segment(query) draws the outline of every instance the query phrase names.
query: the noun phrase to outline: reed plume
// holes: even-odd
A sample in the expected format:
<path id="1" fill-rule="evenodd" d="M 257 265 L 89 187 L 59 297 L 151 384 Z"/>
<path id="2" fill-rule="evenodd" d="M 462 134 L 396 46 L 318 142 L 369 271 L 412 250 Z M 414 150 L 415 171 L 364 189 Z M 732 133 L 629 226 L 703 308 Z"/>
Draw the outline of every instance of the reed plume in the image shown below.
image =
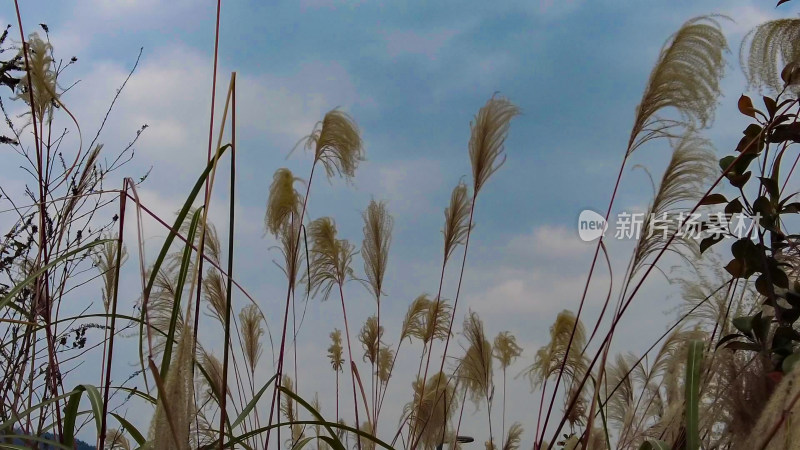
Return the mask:
<path id="1" fill-rule="evenodd" d="M 305 140 L 306 148 L 314 151 L 314 161 L 322 163 L 329 178 L 338 175 L 348 180 L 353 178 L 359 163 L 364 160 L 364 150 L 362 146 L 362 142 L 357 125 L 349 115 L 335 108 L 326 114 L 322 121 L 317 124 L 311 134 Z"/>
<path id="2" fill-rule="evenodd" d="M 467 347 L 464 355 L 461 359 L 456 372 L 459 382 L 477 408 L 482 401 L 486 401 L 487 420 L 489 428 L 489 443 L 494 442 L 492 428 L 491 410 L 494 391 L 492 345 L 486 338 L 483 324 L 477 313 L 471 311 L 465 319 L 462 332 L 467 342 Z"/>
<path id="3" fill-rule="evenodd" d="M 348 350 L 348 355 L 353 393 L 353 402 L 356 427 L 360 426 L 355 375 L 355 367 L 343 292 L 343 284 L 354 277 L 351 263 L 354 252 L 354 246 L 344 239 L 336 239 L 337 232 L 335 224 L 331 218 L 324 217 L 314 220 L 309 226 L 309 237 L 312 243 L 310 251 L 308 281 L 310 289 L 314 291 L 315 295 L 322 293 L 323 300 L 327 299 L 332 289 L 337 286 L 339 291 Z M 357 438 L 359 449 L 361 446 L 360 434 Z"/>
<path id="4" fill-rule="evenodd" d="M 202 219 L 196 223 L 193 246 L 199 247 L 201 234 L 203 234 L 204 245 L 203 254 L 207 256 L 216 263 L 220 263 L 221 247 L 217 230 L 213 223 L 206 221 L 204 230 L 204 225 Z M 179 231 L 184 236 L 189 236 L 191 229 L 191 219 L 197 212 L 197 208 L 190 208 L 186 216 L 186 220 L 182 223 Z M 178 251 L 171 254 L 170 257 L 179 260 L 182 256 L 182 252 Z M 194 261 L 192 261 L 189 271 L 193 268 Z"/>
<path id="5" fill-rule="evenodd" d="M 445 223 L 443 231 L 444 239 L 444 259 L 445 263 L 450 257 L 457 246 L 464 243 L 469 227 L 468 223 L 469 219 L 471 201 L 468 195 L 468 190 L 465 183 L 459 182 L 452 192 L 449 206 L 445 210 Z"/>
<path id="6" fill-rule="evenodd" d="M 278 264 L 281 269 L 286 276 L 290 286 L 294 287 L 303 259 L 303 254 L 299 251 L 300 245 L 300 237 L 301 223 L 296 223 L 286 222 L 280 229 L 278 237 L 280 241 L 280 251 L 283 258 L 282 264 Z"/>
<path id="7" fill-rule="evenodd" d="M 573 349 L 569 353 L 564 368 L 565 375 L 573 378 L 584 373 L 586 366 L 585 358 L 576 349 L 581 349 L 585 346 L 586 334 L 584 326 L 571 311 L 565 310 L 558 314 L 556 320 L 550 328 L 550 341 L 537 351 L 534 363 L 523 371 L 530 380 L 533 388 L 539 386 L 548 378 L 561 369 L 561 362 L 567 354 L 570 338 L 573 328 L 575 329 L 572 345 Z"/>
<path id="8" fill-rule="evenodd" d="M 383 333 L 383 327 L 378 327 L 377 316 L 370 316 L 364 324 L 359 334 L 358 338 L 361 343 L 364 350 L 363 361 L 369 361 L 373 366 L 377 363 L 379 356 L 381 340 Z"/>
<path id="9" fill-rule="evenodd" d="M 341 338 L 341 330 L 335 329 L 330 335 L 332 343 L 330 347 L 328 347 L 328 356 L 333 370 L 341 373 L 344 362 L 343 355 L 343 350 Z"/>
<path id="10" fill-rule="evenodd" d="M 284 396 L 282 403 L 280 408 L 291 428 L 291 438 L 286 443 L 286 447 L 290 449 L 296 448 L 297 444 L 303 439 L 304 431 L 303 425 L 295 423 L 295 422 L 299 421 L 298 411 L 296 409 L 296 402 L 290 396 Z M 292 379 L 287 375 L 283 375 L 281 386 L 290 392 L 295 393 Z"/>
<path id="11" fill-rule="evenodd" d="M 362 245 L 361 254 L 364 261 L 364 268 L 369 286 L 378 303 L 383 290 L 383 280 L 387 265 L 389 249 L 392 237 L 393 220 L 386 207 L 385 203 L 372 200 L 363 214 L 364 225 L 363 229 L 364 237 Z"/>
<path id="12" fill-rule="evenodd" d="M 202 383 L 206 386 L 206 390 L 204 394 L 204 401 L 212 400 L 221 405 L 220 396 L 223 391 L 223 370 L 222 364 L 216 356 L 201 349 L 200 352 L 199 363 L 203 369 L 206 376 L 201 377 Z M 230 389 L 224 389 L 228 396 L 230 394 Z"/>
<path id="13" fill-rule="evenodd" d="M 420 443 L 425 448 L 433 448 L 440 443 L 448 422 L 457 406 L 453 384 L 449 381 L 444 373 L 440 372 L 433 375 L 424 383 L 421 379 L 417 379 L 412 385 L 414 393 L 414 399 L 405 405 L 403 416 L 410 415 L 411 419 L 411 428 L 415 434 L 415 441 Z"/>
<path id="14" fill-rule="evenodd" d="M 19 58 L 23 63 L 22 69 L 24 73 L 16 85 L 17 96 L 13 99 L 21 99 L 35 111 L 35 117 L 42 122 L 46 123 L 52 120 L 53 107 L 58 104 L 57 81 L 57 74 L 52 56 L 53 46 L 47 41 L 42 39 L 36 32 L 30 34 L 23 48 L 27 47 L 27 66 L 24 62 L 26 58 Z M 22 115 L 30 115 L 29 111 Z M 21 56 L 23 50 L 19 49 Z"/>
<path id="15" fill-rule="evenodd" d="M 506 403 L 506 390 L 507 368 L 520 356 L 522 349 L 516 342 L 516 338 L 509 331 L 505 331 L 498 334 L 494 340 L 493 351 L 493 357 L 497 359 L 500 363 L 503 374 L 503 395 L 502 418 L 502 431 L 501 442 L 507 442 L 505 438 L 505 425 Z M 504 443 L 504 450 L 506 446 Z"/>
<path id="16" fill-rule="evenodd" d="M 308 281 L 315 295 L 321 293 L 324 299 L 328 298 L 331 290 L 337 285 L 342 285 L 354 276 L 351 263 L 355 247 L 346 240 L 336 239 L 337 230 L 334 221 L 328 217 L 323 217 L 313 221 L 308 228 L 309 238 L 311 242 L 310 257 L 310 267 L 308 277 Z"/>
<path id="17" fill-rule="evenodd" d="M 105 444 L 105 449 L 110 450 L 130 450 L 133 448 L 125 435 L 118 429 L 109 429 L 107 438 Z"/>
<path id="18" fill-rule="evenodd" d="M 208 312 L 209 316 L 214 318 L 224 325 L 225 321 L 227 304 L 227 291 L 226 282 L 221 273 L 217 269 L 212 269 L 207 272 L 206 277 L 202 279 L 203 287 L 203 296 L 207 303 Z"/>
<path id="19" fill-rule="evenodd" d="M 519 108 L 503 97 L 493 95 L 478 112 L 471 125 L 471 137 L 469 143 L 469 153 L 473 175 L 473 197 L 476 197 L 480 190 L 492 174 L 496 172 L 505 161 L 504 145 L 510 126 L 510 120 L 520 113 Z"/>
<path id="20" fill-rule="evenodd" d="M 116 286 L 116 272 L 117 252 L 119 247 L 117 238 L 108 238 L 109 240 L 102 245 L 97 253 L 93 258 L 95 265 L 101 274 L 103 283 L 102 290 L 102 297 L 104 305 L 104 310 L 108 313 L 111 300 L 113 299 Z M 124 246 L 122 248 L 121 262 L 123 265 L 127 257 L 127 252 Z"/>
<path id="21" fill-rule="evenodd" d="M 449 324 L 451 320 L 452 312 L 452 307 L 444 300 L 428 302 L 423 322 L 421 340 L 426 344 L 435 339 L 442 340 L 446 338 L 449 334 Z"/>
<path id="22" fill-rule="evenodd" d="M 688 20 L 665 44 L 651 73 L 640 103 L 637 108 L 628 146 L 627 155 L 629 155 L 644 143 L 654 138 L 673 135 L 669 130 L 678 125 L 683 125 L 689 128 L 698 128 L 705 127 L 713 117 L 713 111 L 720 93 L 719 83 L 724 69 L 724 54 L 728 49 L 726 40 L 721 31 L 719 23 L 711 17 L 705 16 Z M 666 120 L 658 116 L 659 111 L 672 107 L 681 115 L 681 122 Z"/>
<path id="23" fill-rule="evenodd" d="M 484 400 L 488 401 L 493 387 L 492 382 L 493 370 L 492 345 L 486 338 L 482 321 L 475 312 L 471 311 L 465 319 L 462 332 L 467 342 L 467 348 L 461 360 L 457 373 L 461 384 L 467 391 L 471 399 L 477 406 Z"/>
<path id="24" fill-rule="evenodd" d="M 167 261 L 160 269 L 156 277 L 147 307 L 147 314 L 149 318 L 148 327 L 156 331 L 153 335 L 154 337 L 153 358 L 164 350 L 166 342 L 166 335 L 172 323 L 172 313 L 177 291 L 178 264 L 174 261 Z M 183 331 L 183 312 L 179 307 L 177 320 L 175 320 L 175 340 L 179 341 Z M 145 341 L 148 337 L 144 334 L 140 338 Z"/>
<path id="25" fill-rule="evenodd" d="M 787 84 L 796 84 L 799 80 L 796 75 L 797 66 L 800 62 L 800 19 L 794 18 L 769 21 L 759 25 L 748 33 L 742 42 L 740 49 L 740 64 L 750 87 L 762 88 L 767 87 L 773 91 L 780 92 Z M 787 72 L 783 71 L 785 65 Z"/>
<path id="26" fill-rule="evenodd" d="M 405 338 L 411 339 L 412 337 L 422 340 L 424 339 L 426 327 L 426 316 L 430 308 L 429 306 L 431 302 L 427 294 L 421 294 L 411 302 L 408 308 L 401 327 L 400 341 L 402 342 Z"/>
<path id="27" fill-rule="evenodd" d="M 147 448 L 155 450 L 168 449 L 189 450 L 190 446 L 189 440 L 192 418 L 195 412 L 193 395 L 194 391 L 194 383 L 192 379 L 192 373 L 194 340 L 189 323 L 191 316 L 187 315 L 182 327 L 184 331 L 180 336 L 172 361 L 163 383 L 163 392 L 159 392 L 156 409 L 151 422 Z"/>
<path id="28" fill-rule="evenodd" d="M 262 326 L 263 316 L 256 305 L 251 304 L 245 307 L 241 310 L 239 315 L 243 340 L 243 352 L 250 371 L 254 373 L 262 352 L 262 346 L 261 339 L 265 331 Z"/>
<path id="29" fill-rule="evenodd" d="M 521 442 L 521 438 L 523 431 L 523 427 L 519 422 L 515 422 L 509 429 L 503 445 L 502 450 L 518 450 Z"/>
<path id="30" fill-rule="evenodd" d="M 507 331 L 503 331 L 496 336 L 493 347 L 493 356 L 500 362 L 502 370 L 504 370 L 509 366 L 520 356 L 522 349 L 517 343 L 514 335 Z"/>
<path id="31" fill-rule="evenodd" d="M 295 182 L 301 180 L 293 175 L 289 169 L 285 168 L 279 168 L 273 176 L 273 180 L 270 186 L 268 199 L 264 222 L 267 230 L 274 235 L 278 236 L 283 228 L 295 218 L 299 221 L 300 212 L 303 200 L 301 196 L 294 186 Z"/>
<path id="32" fill-rule="evenodd" d="M 687 133 L 677 142 L 658 189 L 645 217 L 642 226 L 642 236 L 638 241 L 634 251 L 631 273 L 631 277 L 641 269 L 649 256 L 660 251 L 675 234 L 676 236 L 668 250 L 681 254 L 680 249 L 688 251 L 690 255 L 697 256 L 700 251 L 691 232 L 677 234 L 681 225 L 680 214 L 688 213 L 690 208 L 701 200 L 706 183 L 714 174 L 714 157 L 713 148 L 707 140 L 698 137 L 692 133 Z"/>
<path id="33" fill-rule="evenodd" d="M 327 351 L 329 360 L 332 368 L 335 373 L 336 391 L 335 390 L 336 408 L 335 412 L 337 420 L 339 419 L 339 373 L 343 371 L 344 358 L 343 357 L 343 350 L 341 336 L 341 330 L 336 329 L 328 335 L 330 336 L 332 342 Z"/>
<path id="34" fill-rule="evenodd" d="M 384 346 L 380 348 L 378 357 L 377 370 L 378 378 L 381 382 L 386 383 L 390 377 L 394 360 L 394 351 L 388 347 Z"/>

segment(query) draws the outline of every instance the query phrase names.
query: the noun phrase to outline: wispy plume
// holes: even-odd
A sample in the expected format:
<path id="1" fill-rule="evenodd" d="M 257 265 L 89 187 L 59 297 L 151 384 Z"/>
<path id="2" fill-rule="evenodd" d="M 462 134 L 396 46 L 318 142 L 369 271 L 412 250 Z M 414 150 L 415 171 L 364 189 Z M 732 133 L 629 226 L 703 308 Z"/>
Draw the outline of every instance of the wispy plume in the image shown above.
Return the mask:
<path id="1" fill-rule="evenodd" d="M 331 342 L 332 342 L 327 351 L 329 360 L 334 371 L 341 372 L 344 363 L 342 341 L 341 334 L 341 330 L 337 329 L 330 333 Z"/>
<path id="2" fill-rule="evenodd" d="M 353 119 L 347 114 L 335 108 L 326 114 L 322 121 L 317 124 L 311 134 L 305 140 L 306 148 L 314 151 L 315 162 L 321 162 L 325 168 L 328 177 L 339 175 L 349 180 L 355 176 L 355 172 L 360 162 L 364 160 L 364 151 L 358 127 Z"/>
<path id="3" fill-rule="evenodd" d="M 250 371 L 254 373 L 262 352 L 262 346 L 261 339 L 264 334 L 264 330 L 262 326 L 263 318 L 259 309 L 256 305 L 251 304 L 243 308 L 240 312 L 239 316 L 241 324 L 241 329 L 243 341 L 243 352 Z"/>
<path id="4" fill-rule="evenodd" d="M 798 79 L 792 80 L 792 72 L 797 73 L 800 62 L 800 19 L 794 18 L 786 18 L 763 23 L 747 34 L 740 47 L 740 62 L 742 70 L 748 81 L 750 87 L 767 87 L 773 91 L 780 92 L 787 83 L 793 81 L 797 83 Z M 782 74 L 784 66 L 789 66 L 787 74 Z"/>
<path id="5" fill-rule="evenodd" d="M 449 205 L 445 210 L 445 223 L 443 231 L 444 239 L 444 260 L 448 261 L 454 250 L 458 245 L 463 244 L 467 234 L 471 201 L 469 197 L 467 187 L 465 183 L 461 182 L 453 189 Z"/>
<path id="6" fill-rule="evenodd" d="M 631 275 L 635 274 L 645 263 L 649 255 L 659 251 L 676 232 L 681 224 L 679 218 L 681 213 L 689 213 L 688 209 L 701 199 L 704 187 L 709 179 L 714 173 L 714 157 L 713 148 L 707 140 L 698 137 L 689 132 L 678 141 L 655 196 L 642 225 L 642 236 L 638 241 L 634 252 Z M 668 250 L 680 253 L 681 248 L 695 255 L 699 250 L 695 240 L 688 238 L 682 239 L 674 239 Z"/>
<path id="7" fill-rule="evenodd" d="M 503 97 L 495 95 L 479 110 L 471 125 L 471 137 L 469 143 L 469 153 L 473 175 L 473 189 L 475 197 L 492 174 L 496 172 L 505 161 L 504 145 L 510 126 L 511 119 L 520 113 L 519 108 Z"/>
<path id="8" fill-rule="evenodd" d="M 370 288 L 377 299 L 382 295 L 383 281 L 387 265 L 389 249 L 392 237 L 393 220 L 386 207 L 385 203 L 372 200 L 363 214 L 364 225 L 363 229 L 364 237 L 362 245 L 361 254 L 364 261 L 364 268 Z"/>
<path id="9" fill-rule="evenodd" d="M 670 129 L 677 125 L 685 125 L 691 128 L 700 128 L 706 126 L 712 118 L 714 108 L 720 93 L 719 83 L 725 66 L 724 55 L 728 49 L 726 40 L 717 21 L 713 17 L 704 16 L 687 21 L 665 44 L 652 71 L 640 103 L 636 110 L 636 114 L 629 141 L 628 156 L 644 143 L 654 138 L 670 135 Z M 670 107 L 676 109 L 681 117 L 681 122 L 666 120 L 658 116 L 659 112 Z"/>
<path id="10" fill-rule="evenodd" d="M 295 177 L 289 169 L 285 168 L 281 168 L 275 171 L 269 190 L 269 194 L 265 216 L 265 226 L 268 231 L 277 237 L 281 232 L 282 228 L 292 221 L 294 216 L 298 221 L 303 199 L 294 186 L 295 182 L 301 180 Z"/>
<path id="11" fill-rule="evenodd" d="M 309 238 L 311 242 L 310 259 L 310 271 L 308 275 L 308 281 L 315 294 L 322 293 L 323 299 L 327 298 L 335 285 L 341 285 L 353 277 L 353 271 L 351 267 L 351 263 L 355 248 L 346 240 L 337 239 L 336 225 L 330 217 L 323 217 L 313 221 L 308 228 Z"/>

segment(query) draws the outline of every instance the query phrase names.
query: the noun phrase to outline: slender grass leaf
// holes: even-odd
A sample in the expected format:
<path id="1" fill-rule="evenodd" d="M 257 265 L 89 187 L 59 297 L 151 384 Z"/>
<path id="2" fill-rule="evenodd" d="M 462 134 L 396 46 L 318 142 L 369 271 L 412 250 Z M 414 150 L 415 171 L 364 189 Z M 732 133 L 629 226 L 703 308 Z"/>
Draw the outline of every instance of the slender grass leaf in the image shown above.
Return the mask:
<path id="1" fill-rule="evenodd" d="M 263 394 L 272 382 L 277 379 L 277 374 L 274 374 L 264 385 L 248 403 L 233 423 L 231 428 L 234 428 L 244 421 L 244 420 L 255 407 Z"/>
<path id="2" fill-rule="evenodd" d="M 64 413 L 63 440 L 64 444 L 69 448 L 73 448 L 75 444 L 75 427 L 78 410 L 82 394 L 86 392 L 90 401 L 98 435 L 101 431 L 102 407 L 102 398 L 97 388 L 91 385 L 78 385 L 69 395 L 69 399 Z"/>
<path id="3" fill-rule="evenodd" d="M 132 424 L 127 420 L 119 415 L 115 413 L 111 412 L 111 414 L 141 447 L 146 443 L 146 440 L 139 430 Z"/>
<path id="4" fill-rule="evenodd" d="M 315 439 L 315 436 L 311 436 L 302 439 L 295 444 L 292 448 L 292 450 L 301 450 L 310 442 Z"/>

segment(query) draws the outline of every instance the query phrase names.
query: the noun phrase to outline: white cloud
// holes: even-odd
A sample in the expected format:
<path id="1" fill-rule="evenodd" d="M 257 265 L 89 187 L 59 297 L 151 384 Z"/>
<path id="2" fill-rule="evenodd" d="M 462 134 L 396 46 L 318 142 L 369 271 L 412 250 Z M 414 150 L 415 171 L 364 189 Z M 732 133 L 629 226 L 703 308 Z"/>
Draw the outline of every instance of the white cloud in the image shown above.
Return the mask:
<path id="1" fill-rule="evenodd" d="M 585 242 L 579 239 L 576 229 L 570 229 L 565 226 L 544 225 L 534 229 L 530 234 L 516 236 L 512 237 L 507 247 L 507 251 L 512 254 L 527 256 L 536 254 L 553 258 L 572 258 L 579 255 L 590 255 L 594 248 L 594 244 Z"/>
<path id="2" fill-rule="evenodd" d="M 441 28 L 428 31 L 414 30 L 395 30 L 385 34 L 386 49 L 390 57 L 395 57 L 406 54 L 421 54 L 433 60 L 441 49 L 445 46 L 456 36 L 461 32 L 461 28 Z"/>
<path id="3" fill-rule="evenodd" d="M 112 114 L 106 134 L 128 137 L 142 124 L 149 125 L 137 147 L 147 160 L 170 165 L 172 170 L 186 168 L 185 173 L 196 173 L 197 164 L 186 167 L 188 161 L 202 163 L 207 148 L 208 124 L 212 60 L 194 50 L 177 44 L 143 56 L 139 67 L 129 81 Z M 237 130 L 262 142 L 270 142 L 288 151 L 300 137 L 307 135 L 325 112 L 336 107 L 347 108 L 358 102 L 369 105 L 369 99 L 360 99 L 348 72 L 339 63 L 312 62 L 301 64 L 290 74 L 239 73 L 237 77 Z M 102 62 L 93 65 L 70 97 L 77 105 L 81 122 L 99 123 L 115 90 L 121 85 L 129 69 L 118 63 Z M 218 71 L 218 85 L 214 135 L 218 132 L 228 86 L 228 71 L 221 67 Z"/>

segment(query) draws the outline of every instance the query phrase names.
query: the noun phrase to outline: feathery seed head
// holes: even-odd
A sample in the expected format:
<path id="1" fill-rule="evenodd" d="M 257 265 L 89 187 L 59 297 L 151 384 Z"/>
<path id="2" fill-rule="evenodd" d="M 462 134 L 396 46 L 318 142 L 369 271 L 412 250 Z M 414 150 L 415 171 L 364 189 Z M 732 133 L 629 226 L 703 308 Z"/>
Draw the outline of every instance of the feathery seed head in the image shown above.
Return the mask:
<path id="1" fill-rule="evenodd" d="M 429 377 L 423 388 L 423 380 L 419 379 L 412 384 L 414 395 L 412 402 L 408 403 L 404 408 L 406 413 L 411 413 L 412 427 L 416 434 L 416 438 L 424 448 L 432 448 L 439 444 L 444 430 L 454 411 L 458 410 L 458 401 L 455 397 L 454 387 L 444 373 L 440 372 Z"/>
<path id="2" fill-rule="evenodd" d="M 393 220 L 386 207 L 385 203 L 372 200 L 366 210 L 362 215 L 364 220 L 364 238 L 361 253 L 364 263 L 364 268 L 370 287 L 377 300 L 382 293 L 383 281 L 387 265 L 389 248 L 391 241 L 393 224 Z"/>
<path id="3" fill-rule="evenodd" d="M 56 91 L 57 87 L 57 73 L 53 65 L 52 53 L 53 47 L 48 41 L 44 40 L 36 33 L 31 33 L 26 44 L 28 52 L 28 67 L 24 66 L 26 58 L 20 57 L 25 73 L 16 86 L 17 95 L 13 99 L 21 99 L 35 110 L 36 120 L 44 120 L 49 122 L 52 118 L 53 107 L 58 100 L 59 95 Z M 23 55 L 22 48 L 19 55 Z"/>
<path id="4" fill-rule="evenodd" d="M 422 294 L 415 299 L 409 306 L 402 325 L 400 341 L 408 337 L 410 341 L 412 337 L 422 340 L 425 333 L 425 322 L 424 318 L 429 308 L 430 299 L 427 294 Z"/>
<path id="5" fill-rule="evenodd" d="M 473 174 L 473 189 L 476 196 L 489 177 L 500 168 L 505 161 L 504 145 L 510 126 L 511 119 L 520 113 L 520 109 L 504 97 L 492 96 L 476 115 L 471 125 L 471 137 L 469 143 L 469 153 Z"/>
<path id="6" fill-rule="evenodd" d="M 427 303 L 427 308 L 425 313 L 421 339 L 425 344 L 434 339 L 444 340 L 448 336 L 449 330 L 449 326 L 452 314 L 452 306 L 447 303 L 443 298 L 439 301 L 432 300 Z"/>
<path id="7" fill-rule="evenodd" d="M 353 271 L 351 267 L 352 258 L 355 252 L 354 246 L 346 240 L 336 238 L 337 232 L 335 224 L 331 218 L 323 217 L 313 221 L 308 228 L 308 233 L 312 244 L 310 254 L 308 281 L 316 294 L 321 291 L 326 300 L 332 288 L 336 285 L 342 285 L 349 279 L 353 277 Z"/>
<path id="8" fill-rule="evenodd" d="M 444 258 L 446 262 L 449 259 L 456 246 L 463 243 L 468 231 L 471 200 L 468 196 L 468 191 L 465 183 L 459 182 L 452 192 L 449 206 L 445 210 L 445 223 L 443 231 L 444 239 Z"/>
<path id="9" fill-rule="evenodd" d="M 487 400 L 491 396 L 493 368 L 492 363 L 492 346 L 485 336 L 483 324 L 477 313 L 471 311 L 465 319 L 462 332 L 467 342 L 467 349 L 460 362 L 457 372 L 459 381 L 469 394 L 472 401 L 477 407 L 482 400 Z"/>
<path id="10" fill-rule="evenodd" d="M 341 372 L 344 364 L 341 330 L 335 329 L 330 335 L 332 343 L 328 350 L 328 356 L 332 367 L 334 371 Z"/>
<path id="11" fill-rule="evenodd" d="M 380 348 L 378 360 L 378 376 L 379 380 L 385 383 L 390 378 L 393 367 L 392 367 L 394 359 L 394 351 L 388 347 L 384 346 Z"/>
<path id="12" fill-rule="evenodd" d="M 505 331 L 498 334 L 494 341 L 493 352 L 493 356 L 499 360 L 502 368 L 505 369 L 521 354 L 522 349 L 516 342 L 516 337 L 507 331 Z"/>
<path id="13" fill-rule="evenodd" d="M 265 217 L 265 225 L 267 230 L 274 235 L 278 236 L 284 226 L 293 220 L 298 220 L 302 206 L 302 197 L 294 187 L 294 182 L 301 180 L 294 176 L 290 170 L 286 168 L 281 168 L 275 171 L 269 190 L 269 195 Z"/>
<path id="14" fill-rule="evenodd" d="M 335 175 L 340 175 L 349 180 L 355 176 L 355 171 L 359 163 L 364 160 L 364 151 L 358 127 L 351 117 L 338 109 L 334 109 L 326 114 L 322 121 L 317 124 L 313 132 L 306 140 L 306 148 L 315 150 L 315 162 L 319 161 L 323 164 L 329 178 Z"/>
<path id="15" fill-rule="evenodd" d="M 727 42 L 717 21 L 707 16 L 703 16 L 688 21 L 667 41 L 651 73 L 641 101 L 636 110 L 636 115 L 628 146 L 628 155 L 644 143 L 656 137 L 670 136 L 669 130 L 676 125 L 683 125 L 692 128 L 703 128 L 712 120 L 713 111 L 720 93 L 719 83 L 724 69 L 724 54 L 727 50 Z M 668 121 L 660 118 L 656 115 L 664 109 L 674 107 L 682 118 L 682 122 Z"/>
<path id="16" fill-rule="evenodd" d="M 364 353 L 363 357 L 364 361 L 369 360 L 371 364 L 375 364 L 378 359 L 381 339 L 383 332 L 383 326 L 378 327 L 377 316 L 370 316 L 364 324 L 359 334 L 358 338 L 364 349 Z"/>
<path id="17" fill-rule="evenodd" d="M 243 351 L 247 364 L 253 374 L 262 353 L 262 346 L 261 339 L 264 333 L 262 325 L 263 317 L 259 309 L 256 305 L 252 304 L 243 308 L 240 312 L 239 316 L 242 328 L 243 342 Z"/>
<path id="18" fill-rule="evenodd" d="M 797 72 L 797 66 L 800 61 L 800 19 L 794 18 L 785 18 L 766 22 L 759 25 L 748 33 L 743 40 L 740 49 L 740 64 L 750 86 L 759 88 L 768 87 L 771 91 L 779 92 L 787 85 L 796 84 L 797 79 L 791 75 Z"/>

